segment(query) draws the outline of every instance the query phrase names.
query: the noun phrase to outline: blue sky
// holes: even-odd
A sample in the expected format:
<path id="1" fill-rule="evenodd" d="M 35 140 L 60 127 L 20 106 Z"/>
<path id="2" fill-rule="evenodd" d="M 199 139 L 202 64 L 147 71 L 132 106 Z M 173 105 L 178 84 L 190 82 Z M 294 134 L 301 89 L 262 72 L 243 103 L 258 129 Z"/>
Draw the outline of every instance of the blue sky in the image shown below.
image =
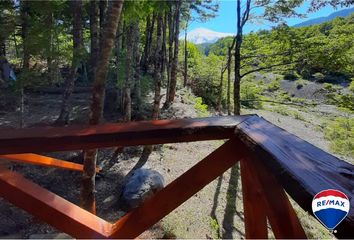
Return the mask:
<path id="1" fill-rule="evenodd" d="M 189 27 L 188 31 L 201 27 L 210 29 L 214 31 L 221 32 L 234 33 L 236 30 L 236 0 L 219 0 L 219 10 L 216 17 L 206 22 L 202 23 L 194 21 Z M 335 9 L 329 6 L 324 8 L 323 8 L 316 12 L 307 14 L 307 18 L 297 18 L 287 19 L 286 21 L 289 26 L 296 24 L 309 19 L 314 18 L 321 17 L 329 15 L 334 12 L 340 10 L 341 8 Z M 245 26 L 244 30 L 245 34 L 251 31 L 256 31 L 262 29 L 268 29 L 272 27 L 268 22 L 264 22 L 254 23 L 249 23 Z M 309 5 L 308 3 L 304 3 L 299 9 L 298 7 L 298 12 L 302 13 L 306 13 Z"/>

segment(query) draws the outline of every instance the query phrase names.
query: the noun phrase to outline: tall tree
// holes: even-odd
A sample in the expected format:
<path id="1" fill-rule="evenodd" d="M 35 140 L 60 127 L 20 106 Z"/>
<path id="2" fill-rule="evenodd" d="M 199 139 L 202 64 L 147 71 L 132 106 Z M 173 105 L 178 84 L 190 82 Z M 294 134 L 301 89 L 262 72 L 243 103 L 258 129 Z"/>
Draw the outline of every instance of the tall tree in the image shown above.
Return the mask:
<path id="1" fill-rule="evenodd" d="M 236 42 L 234 56 L 235 60 L 234 75 L 235 73 L 234 88 L 234 114 L 239 116 L 241 107 L 240 102 L 240 88 L 241 78 L 249 74 L 258 70 L 262 70 L 263 68 L 258 69 L 254 69 L 245 73 L 241 74 L 241 50 L 243 38 L 243 30 L 246 23 L 250 20 L 250 16 L 255 17 L 263 19 L 266 21 L 275 22 L 280 22 L 284 18 L 295 16 L 299 16 L 294 9 L 302 4 L 303 0 L 292 0 L 288 1 L 278 0 L 263 0 L 259 1 L 253 0 L 247 0 L 243 5 L 240 0 L 236 0 Z M 261 12 L 256 15 L 252 14 L 252 10 L 261 8 Z M 274 67 L 274 65 L 268 66 L 268 68 Z"/>
<path id="2" fill-rule="evenodd" d="M 89 8 L 90 16 L 90 68 L 89 73 L 90 79 L 94 80 L 94 75 L 96 67 L 96 62 L 98 58 L 99 48 L 99 22 L 100 16 L 99 12 L 98 1 L 97 0 L 93 0 L 91 1 L 90 2 L 90 10 Z"/>
<path id="3" fill-rule="evenodd" d="M 28 35 L 29 25 L 28 27 L 29 21 L 29 2 L 26 0 L 22 0 L 21 3 L 21 33 L 23 44 L 23 55 L 22 66 L 24 70 L 29 70 L 29 66 L 30 56 L 28 44 Z"/>
<path id="4" fill-rule="evenodd" d="M 154 97 L 152 113 L 151 119 L 154 120 L 158 119 L 160 110 L 161 92 L 161 85 L 163 74 L 164 66 L 163 68 L 164 62 L 164 58 L 163 41 L 165 38 L 162 34 L 166 31 L 162 29 L 166 27 L 166 24 L 163 24 L 163 15 L 161 11 L 157 15 L 157 22 L 156 41 L 156 45 L 154 59 Z M 141 157 L 138 162 L 133 168 L 136 169 L 142 167 L 146 162 L 153 149 L 153 145 L 145 146 Z"/>
<path id="5" fill-rule="evenodd" d="M 70 103 L 70 99 L 75 85 L 75 81 L 77 76 L 77 72 L 82 60 L 83 44 L 82 26 L 81 22 L 82 8 L 82 0 L 76 0 L 70 2 L 72 8 L 73 24 L 73 28 L 72 32 L 73 38 L 73 51 L 72 62 L 69 76 L 66 80 L 65 89 L 63 94 L 63 98 L 62 102 L 61 111 L 56 123 L 60 125 L 68 124 L 69 123 L 71 108 Z"/>
<path id="6" fill-rule="evenodd" d="M 218 3 L 211 0 L 189 0 L 187 1 L 183 1 L 181 7 L 181 20 L 184 30 L 184 42 L 187 43 L 188 28 L 191 23 L 195 21 L 199 21 L 203 22 L 211 18 L 215 17 L 215 13 L 217 12 L 219 6 Z M 184 44 L 184 60 L 183 85 L 185 88 L 188 84 L 188 67 L 187 63 L 188 53 L 188 49 L 186 44 Z"/>
<path id="7" fill-rule="evenodd" d="M 171 104 L 174 100 L 176 91 L 177 79 L 178 56 L 179 48 L 179 32 L 180 18 L 180 14 L 181 0 L 177 0 L 175 3 L 174 22 L 175 29 L 174 34 L 174 49 L 173 56 L 171 64 L 171 74 L 170 79 L 168 96 L 166 98 L 166 104 L 167 106 Z"/>
<path id="8" fill-rule="evenodd" d="M 133 83 L 134 72 L 133 65 L 133 45 L 132 41 L 136 38 L 133 36 L 134 32 L 134 23 L 132 22 L 128 24 L 126 34 L 127 47 L 126 48 L 125 69 L 125 73 L 124 94 L 124 104 L 123 102 L 124 108 L 124 116 L 123 118 L 125 122 L 127 122 L 131 121 L 132 110 L 131 107 L 132 103 L 131 96 L 131 87 Z"/>
<path id="9" fill-rule="evenodd" d="M 95 74 L 95 78 L 93 83 L 92 98 L 91 111 L 90 124 L 97 125 L 101 120 L 103 112 L 103 105 L 105 89 L 105 81 L 107 73 L 110 55 L 113 47 L 119 21 L 123 4 L 123 0 L 117 0 L 112 2 L 108 13 L 106 22 L 100 43 L 100 50 Z M 97 150 L 87 150 L 84 155 L 84 168 L 82 180 L 81 197 L 81 203 L 82 207 L 91 212 L 96 213 L 95 194 L 95 174 Z"/>

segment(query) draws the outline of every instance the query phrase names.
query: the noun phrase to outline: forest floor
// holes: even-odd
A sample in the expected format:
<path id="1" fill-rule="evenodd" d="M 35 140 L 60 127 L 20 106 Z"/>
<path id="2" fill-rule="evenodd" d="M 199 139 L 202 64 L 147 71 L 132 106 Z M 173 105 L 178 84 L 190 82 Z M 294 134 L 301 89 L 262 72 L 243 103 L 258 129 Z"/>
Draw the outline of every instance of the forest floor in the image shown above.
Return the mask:
<path id="1" fill-rule="evenodd" d="M 140 238 L 161 238 L 165 237 L 190 238 L 244 238 L 242 193 L 239 169 L 239 164 L 235 166 L 207 186 L 149 230 L 141 235 Z M 97 179 L 97 196 L 98 216 L 112 222 L 124 214 L 119 208 L 119 196 L 123 179 L 138 161 L 142 151 L 142 147 L 130 147 L 124 149 L 123 153 L 114 156 L 114 149 L 104 149 L 99 152 L 98 166 L 103 167 L 109 162 L 114 163 L 110 169 Z M 198 142 L 158 145 L 143 168 L 157 169 L 164 177 L 167 185 L 169 183 L 221 145 L 224 141 L 205 141 Z M 11 238 L 62 238 L 67 237 L 49 226 L 40 222 L 23 211 L 2 200 L 0 200 L 0 237 Z M 80 173 L 21 164 L 13 164 L 12 168 L 38 184 L 74 203 L 78 203 L 80 188 Z M 254 110 L 244 109 L 242 113 L 255 113 L 290 132 L 329 152 L 329 145 L 316 126 L 316 118 L 311 111 L 302 113 L 306 121 L 275 112 L 272 105 L 268 105 L 262 110 Z M 34 126 L 48 124 L 54 121 L 59 114 L 61 94 L 29 94 L 26 98 L 25 122 L 27 126 Z M 173 106 L 162 113 L 162 118 L 172 118 L 199 117 L 185 91 L 180 91 Z M 313 217 L 303 211 L 295 203 L 295 208 L 309 238 L 329 238 L 333 237 Z M 89 94 L 82 93 L 73 95 L 73 124 L 86 123 L 89 107 Z M 9 109 L 0 111 L 0 128 L 19 127 L 19 114 L 16 108 Z M 50 155 L 58 158 L 78 162 L 82 161 L 78 152 L 51 153 Z M 114 121 L 114 115 L 107 121 Z"/>

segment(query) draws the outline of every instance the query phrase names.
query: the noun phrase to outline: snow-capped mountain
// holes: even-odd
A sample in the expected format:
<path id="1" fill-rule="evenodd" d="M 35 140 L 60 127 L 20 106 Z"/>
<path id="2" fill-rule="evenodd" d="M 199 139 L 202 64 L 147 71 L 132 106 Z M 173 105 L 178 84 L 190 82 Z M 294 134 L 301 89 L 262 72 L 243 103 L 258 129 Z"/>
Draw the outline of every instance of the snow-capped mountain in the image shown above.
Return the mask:
<path id="1" fill-rule="evenodd" d="M 217 41 L 219 39 L 228 36 L 232 36 L 235 34 L 233 33 L 225 33 L 213 31 L 209 29 L 203 28 L 197 28 L 187 33 L 187 40 L 195 44 L 209 43 L 213 43 Z M 184 33 L 182 33 L 180 37 L 182 39 L 183 39 Z"/>

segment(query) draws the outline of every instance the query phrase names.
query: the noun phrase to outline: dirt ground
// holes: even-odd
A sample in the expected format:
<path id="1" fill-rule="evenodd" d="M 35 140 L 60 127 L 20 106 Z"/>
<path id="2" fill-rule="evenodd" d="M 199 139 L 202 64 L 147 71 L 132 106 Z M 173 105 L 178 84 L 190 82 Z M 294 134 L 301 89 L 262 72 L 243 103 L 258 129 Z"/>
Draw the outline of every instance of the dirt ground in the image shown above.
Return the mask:
<path id="1" fill-rule="evenodd" d="M 165 237 L 188 238 L 244 238 L 243 209 L 239 165 L 235 166 L 207 186 L 149 230 L 141 235 L 140 238 L 160 238 Z M 113 222 L 125 213 L 119 208 L 119 198 L 122 182 L 127 173 L 131 170 L 138 160 L 142 152 L 142 147 L 124 148 L 124 152 L 115 156 L 114 149 L 104 149 L 99 152 L 98 165 L 104 168 L 109 163 L 113 163 L 111 168 L 105 172 L 103 176 L 98 176 L 96 185 L 97 195 L 98 216 Z M 205 141 L 198 142 L 161 145 L 151 154 L 148 161 L 144 167 L 157 170 L 163 175 L 167 184 L 169 183 L 221 145 L 224 141 Z M 40 222 L 23 211 L 0 199 L 0 238 L 64 238 L 69 236 L 61 233 L 49 226 Z M 77 204 L 80 190 L 80 173 L 63 170 L 20 164 L 12 164 L 12 169 L 23 174 L 29 179 L 70 201 Z M 59 95 L 32 94 L 26 97 L 26 105 L 25 120 L 26 126 L 40 125 L 52 122 L 58 115 L 60 107 Z M 274 115 L 274 113 L 257 112 L 258 114 L 296 134 L 319 147 L 326 148 L 326 143 L 320 144 L 315 140 L 323 137 L 307 129 L 308 135 L 302 134 L 303 124 L 299 123 L 291 125 L 292 129 L 288 129 L 289 124 L 284 124 L 289 120 L 281 115 Z M 84 123 L 88 117 L 89 101 L 89 94 L 74 94 L 73 101 L 73 123 Z M 310 238 L 320 238 L 331 237 L 323 227 L 309 215 L 296 207 L 301 220 Z M 162 114 L 163 118 L 171 118 L 196 117 L 196 113 L 192 106 L 184 103 L 183 96 L 178 94 L 176 102 L 172 108 Z M 0 127 L 19 127 L 19 114 L 16 110 L 0 113 Z M 80 152 L 63 152 L 49 154 L 57 158 L 81 163 Z M 116 121 L 114 117 L 108 121 Z M 275 116 L 273 120 L 271 116 Z"/>

